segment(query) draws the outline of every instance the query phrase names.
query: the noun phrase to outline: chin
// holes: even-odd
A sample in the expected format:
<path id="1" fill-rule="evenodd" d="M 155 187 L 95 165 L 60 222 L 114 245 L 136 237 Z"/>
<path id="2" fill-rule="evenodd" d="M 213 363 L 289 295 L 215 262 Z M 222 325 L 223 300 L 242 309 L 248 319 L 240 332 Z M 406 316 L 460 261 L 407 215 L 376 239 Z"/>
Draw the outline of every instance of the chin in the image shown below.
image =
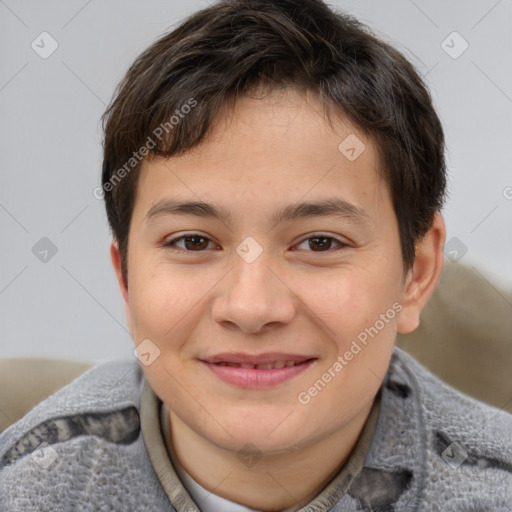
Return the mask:
<path id="1" fill-rule="evenodd" d="M 224 450 L 235 453 L 240 456 L 248 452 L 261 456 L 276 456 L 286 454 L 297 450 L 304 441 L 289 435 L 285 435 L 273 438 L 273 436 L 265 437 L 258 433 L 248 430 L 245 432 L 234 433 L 232 438 L 228 439 L 224 438 L 218 442 L 214 439 L 209 440 Z"/>
<path id="2" fill-rule="evenodd" d="M 247 413 L 243 414 L 236 413 L 231 417 L 226 415 L 222 425 L 225 429 L 215 429 L 215 432 L 204 432 L 211 442 L 227 450 L 238 452 L 245 446 L 249 444 L 254 446 L 257 450 L 268 455 L 284 453 L 295 450 L 301 446 L 308 444 L 308 439 L 314 437 L 308 435 L 307 425 L 303 421 L 299 421 L 295 412 L 290 414 L 291 410 L 280 410 L 282 414 L 277 414 L 273 407 L 271 411 L 262 411 L 252 410 L 251 414 Z"/>

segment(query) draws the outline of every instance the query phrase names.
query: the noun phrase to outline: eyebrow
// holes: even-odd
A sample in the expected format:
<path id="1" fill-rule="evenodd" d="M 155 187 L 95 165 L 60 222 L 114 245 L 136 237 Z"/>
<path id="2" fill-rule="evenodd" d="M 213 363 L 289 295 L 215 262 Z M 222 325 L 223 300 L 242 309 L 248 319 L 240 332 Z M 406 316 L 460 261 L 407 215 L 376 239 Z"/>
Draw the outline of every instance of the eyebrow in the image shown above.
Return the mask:
<path id="1" fill-rule="evenodd" d="M 348 220 L 363 224 L 371 224 L 371 218 L 364 210 L 340 198 L 332 198 L 313 202 L 301 202 L 288 205 L 274 213 L 270 219 L 273 225 L 297 219 L 320 217 L 334 217 Z M 206 218 L 214 218 L 227 223 L 232 222 L 233 217 L 227 209 L 200 201 L 183 201 L 168 199 L 157 203 L 150 208 L 145 217 L 149 221 L 165 215 L 191 215 Z"/>

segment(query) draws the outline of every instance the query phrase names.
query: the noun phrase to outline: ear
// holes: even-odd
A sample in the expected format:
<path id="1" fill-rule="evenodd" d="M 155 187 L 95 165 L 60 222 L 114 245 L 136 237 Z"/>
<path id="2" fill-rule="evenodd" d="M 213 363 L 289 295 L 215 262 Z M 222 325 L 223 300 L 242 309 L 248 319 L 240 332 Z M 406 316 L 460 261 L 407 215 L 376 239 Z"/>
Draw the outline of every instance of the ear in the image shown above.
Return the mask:
<path id="1" fill-rule="evenodd" d="M 397 326 L 398 332 L 405 334 L 414 331 L 419 325 L 421 312 L 432 294 L 439 280 L 443 266 L 444 256 L 443 252 L 446 236 L 446 229 L 444 221 L 440 213 L 437 213 L 434 218 L 433 225 L 425 235 L 416 245 L 414 267 L 408 272 L 401 302 L 403 307 L 399 317 Z"/>
<path id="2" fill-rule="evenodd" d="M 125 309 L 125 313 L 127 321 L 128 326 L 131 333 L 131 317 L 129 295 L 128 285 L 127 281 L 124 276 L 122 271 L 121 258 L 118 241 L 114 239 L 111 244 L 110 250 L 111 258 L 114 269 L 120 289 L 123 298 Z"/>

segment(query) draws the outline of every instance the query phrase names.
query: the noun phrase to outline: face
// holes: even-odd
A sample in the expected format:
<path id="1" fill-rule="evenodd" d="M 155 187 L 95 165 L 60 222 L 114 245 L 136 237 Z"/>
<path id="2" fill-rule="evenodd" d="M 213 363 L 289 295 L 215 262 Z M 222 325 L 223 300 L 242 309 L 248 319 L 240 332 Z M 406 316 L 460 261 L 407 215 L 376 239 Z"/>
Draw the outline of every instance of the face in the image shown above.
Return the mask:
<path id="1" fill-rule="evenodd" d="M 195 433 L 218 446 L 235 451 L 249 441 L 266 454 L 308 446 L 343 428 L 373 400 L 388 366 L 400 320 L 405 282 L 397 222 L 388 189 L 378 174 L 377 150 L 367 137 L 347 121 L 339 118 L 331 128 L 314 98 L 288 91 L 275 92 L 264 99 L 242 99 L 228 115 L 218 118 L 207 141 L 183 156 L 146 160 L 142 165 L 129 235 L 128 256 L 128 289 L 124 292 L 130 330 L 136 346 L 148 339 L 152 363 L 142 367 L 153 389 L 177 417 Z M 209 205 L 181 205 L 195 201 Z"/>

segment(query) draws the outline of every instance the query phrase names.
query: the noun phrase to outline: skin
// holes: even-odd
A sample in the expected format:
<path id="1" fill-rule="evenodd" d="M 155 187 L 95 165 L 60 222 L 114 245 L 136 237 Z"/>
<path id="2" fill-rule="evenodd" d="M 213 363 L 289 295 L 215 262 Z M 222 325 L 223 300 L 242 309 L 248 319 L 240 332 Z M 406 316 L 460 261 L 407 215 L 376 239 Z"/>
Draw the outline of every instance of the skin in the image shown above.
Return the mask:
<path id="1" fill-rule="evenodd" d="M 302 506 L 315 497 L 339 471 L 354 448 L 390 362 L 397 332 L 411 332 L 418 326 L 420 313 L 434 289 L 442 268 L 445 225 L 438 213 L 430 230 L 417 245 L 414 267 L 405 273 L 401 256 L 398 227 L 388 188 L 376 172 L 379 163 L 374 142 L 340 116 L 331 128 L 314 97 L 287 89 L 274 92 L 263 99 L 244 98 L 230 111 L 218 117 L 206 141 L 180 157 L 146 159 L 142 165 L 128 243 L 128 286 L 122 274 L 117 243 L 113 241 L 110 253 L 124 300 L 129 328 L 136 345 L 149 338 L 160 350 L 160 356 L 143 369 L 152 388 L 170 410 L 171 440 L 177 459 L 198 483 L 218 495 L 257 510 L 273 511 Z M 223 382 L 197 360 L 222 352 L 244 352 L 255 354 L 269 351 L 304 354 L 318 358 L 313 365 L 299 375 L 270 389 L 246 389 Z M 290 203 L 340 197 L 366 212 L 366 222 L 334 217 L 299 218 L 275 225 L 269 215 Z M 298 402 L 298 394 L 308 390 L 349 347 L 358 334 L 376 322 L 396 302 L 403 308 L 307 405 Z M 159 201 L 171 198 L 200 200 L 226 208 L 233 216 L 229 222 L 189 215 L 160 215 L 148 221 L 145 214 Z M 350 134 L 355 134 L 367 147 L 355 161 L 349 161 L 337 147 Z M 248 235 L 262 247 L 262 254 L 249 264 L 235 250 Z M 253 467 L 247 467 L 236 454 L 247 443 L 252 443 L 263 457 Z M 192 232 L 209 239 L 198 249 L 182 240 L 172 249 L 162 243 Z M 318 247 L 317 233 L 332 237 L 331 245 Z"/>

